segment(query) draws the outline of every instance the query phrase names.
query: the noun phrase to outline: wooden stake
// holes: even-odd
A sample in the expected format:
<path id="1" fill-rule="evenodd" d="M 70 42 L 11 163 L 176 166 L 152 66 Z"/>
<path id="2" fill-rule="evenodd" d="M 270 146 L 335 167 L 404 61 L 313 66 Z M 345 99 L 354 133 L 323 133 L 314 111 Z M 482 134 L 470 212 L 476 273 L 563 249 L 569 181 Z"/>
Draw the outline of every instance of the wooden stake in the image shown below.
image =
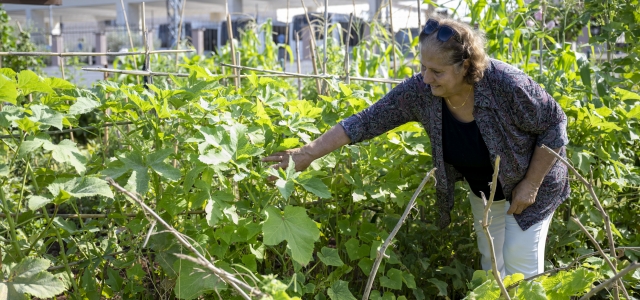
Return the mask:
<path id="1" fill-rule="evenodd" d="M 304 10 L 306 19 L 308 23 L 311 40 L 310 38 L 310 45 L 311 49 L 310 50 L 312 62 L 313 69 L 315 75 L 319 75 L 317 64 L 316 51 L 316 47 L 315 32 L 311 23 L 306 6 L 304 3 L 304 0 L 301 0 L 302 5 Z M 316 83 L 317 92 L 320 96 L 321 92 L 321 81 L 317 78 Z"/>
<path id="2" fill-rule="evenodd" d="M 232 61 L 233 65 L 237 65 L 237 63 L 235 55 L 235 47 L 233 41 L 233 33 L 232 29 L 231 16 L 229 12 L 228 4 L 228 0 L 225 0 L 226 10 L 227 14 L 226 19 L 227 17 L 227 23 L 228 41 L 230 44 L 230 54 Z M 234 74 L 234 75 L 238 75 L 239 71 L 240 70 L 234 69 L 233 68 Z M 236 78 L 235 86 L 238 87 L 239 83 Z"/>
<path id="3" fill-rule="evenodd" d="M 134 48 L 134 44 L 133 42 L 129 24 L 128 19 L 127 12 L 126 8 L 124 4 L 124 0 L 120 0 L 121 5 L 128 34 L 130 45 L 130 49 L 133 50 Z M 133 62 L 135 69 L 138 70 L 137 61 L 138 60 L 134 59 Z M 137 84 L 140 84 L 139 78 L 137 76 L 136 79 Z"/>
<path id="4" fill-rule="evenodd" d="M 392 15 L 393 8 L 393 4 L 392 0 L 388 0 L 389 2 L 389 12 L 391 36 L 392 53 L 393 65 L 393 70 L 394 78 L 397 78 L 397 66 L 396 49 L 395 34 L 393 24 L 393 13 Z"/>
<path id="5" fill-rule="evenodd" d="M 353 13 L 350 13 L 349 24 L 347 30 L 347 37 L 345 45 L 345 61 L 344 65 L 345 73 L 345 80 L 346 84 L 350 84 L 350 58 L 349 47 L 351 36 L 351 31 L 353 19 Z"/>
<path id="6" fill-rule="evenodd" d="M 296 53 L 297 67 L 297 71 L 300 75 L 301 71 L 301 61 L 300 48 L 299 37 L 299 33 L 300 32 L 296 33 Z M 297 80 L 298 88 L 298 100 L 302 100 L 302 81 L 300 77 L 299 76 Z"/>

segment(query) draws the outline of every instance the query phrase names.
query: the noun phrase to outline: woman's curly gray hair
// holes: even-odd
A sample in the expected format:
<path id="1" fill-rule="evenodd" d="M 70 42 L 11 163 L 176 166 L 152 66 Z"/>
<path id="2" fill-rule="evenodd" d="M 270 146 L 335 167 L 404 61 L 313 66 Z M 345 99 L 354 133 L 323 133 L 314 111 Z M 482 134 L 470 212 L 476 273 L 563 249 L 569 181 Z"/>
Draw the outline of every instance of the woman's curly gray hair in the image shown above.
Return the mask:
<path id="1" fill-rule="evenodd" d="M 441 26 L 446 25 L 454 29 L 460 36 L 461 44 L 454 37 L 445 42 L 438 41 L 436 32 L 428 35 L 421 32 L 419 39 L 421 49 L 429 49 L 431 53 L 439 53 L 444 54 L 445 59 L 448 59 L 448 63 L 452 65 L 458 64 L 466 60 L 470 64 L 464 78 L 467 83 L 472 84 L 481 80 L 485 70 L 489 64 L 489 59 L 485 51 L 485 37 L 483 33 L 475 30 L 465 23 L 446 18 L 432 16 L 431 19 L 438 21 Z"/>

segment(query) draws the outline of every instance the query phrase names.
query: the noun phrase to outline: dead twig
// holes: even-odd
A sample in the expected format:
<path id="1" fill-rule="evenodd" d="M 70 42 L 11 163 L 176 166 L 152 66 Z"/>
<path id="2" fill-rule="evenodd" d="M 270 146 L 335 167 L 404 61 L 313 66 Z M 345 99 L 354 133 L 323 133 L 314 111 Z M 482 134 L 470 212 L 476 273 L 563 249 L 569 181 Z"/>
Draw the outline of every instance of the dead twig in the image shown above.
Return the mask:
<path id="1" fill-rule="evenodd" d="M 626 268 L 619 272 L 618 274 L 597 286 L 591 290 L 586 294 L 582 297 L 581 296 L 580 300 L 586 300 L 588 299 L 604 288 L 620 280 L 624 276 L 628 273 L 636 269 L 640 268 L 640 263 L 636 262 L 634 262 Z M 628 298 L 626 299 L 630 299 L 632 298 Z"/>
<path id="2" fill-rule="evenodd" d="M 381 262 L 383 258 L 387 256 L 385 253 L 386 250 L 404 222 L 408 216 L 409 213 L 415 204 L 417 197 L 427 182 L 429 178 L 433 177 L 434 179 L 433 174 L 437 168 L 433 168 L 432 170 L 428 172 L 418 187 L 407 206 L 403 214 L 392 231 L 381 246 L 377 253 L 376 259 L 370 273 L 364 293 L 362 299 L 365 300 L 369 299 L 369 295 L 371 291 L 373 284 L 375 278 Z"/>
<path id="3" fill-rule="evenodd" d="M 163 219 L 152 209 L 134 194 L 125 189 L 118 184 L 111 178 L 107 178 L 107 182 L 117 190 L 125 195 L 142 207 L 145 212 L 149 215 L 151 220 L 155 220 L 161 224 L 175 236 L 178 241 L 197 257 L 181 256 L 179 257 L 191 261 L 209 269 L 212 273 L 235 289 L 244 299 L 249 300 L 251 299 L 245 290 L 249 291 L 249 295 L 254 295 L 260 298 L 267 296 L 257 288 L 252 287 L 237 278 L 233 275 L 217 267 L 209 261 L 177 230 Z"/>
<path id="4" fill-rule="evenodd" d="M 592 184 L 588 181 L 582 176 L 577 171 L 568 161 L 552 149 L 544 145 L 541 147 L 553 155 L 560 161 L 568 167 L 576 176 L 587 188 L 593 200 L 596 207 L 602 216 L 604 224 L 605 230 L 611 251 L 615 256 L 616 250 L 612 232 L 610 219 L 608 215 L 602 206 L 596 194 Z M 625 295 L 626 299 L 630 299 L 628 292 L 624 286 L 621 280 L 620 282 L 620 287 Z M 615 273 L 617 270 L 617 259 L 612 262 L 613 267 L 612 269 Z M 617 293 L 613 296 L 618 298 Z M 593 241 L 596 245 L 598 243 L 593 240 Z M 597 247 L 601 247 L 598 244 Z"/>
<path id="5" fill-rule="evenodd" d="M 488 241 L 489 245 L 489 249 L 491 254 L 492 270 L 493 275 L 497 282 L 500 288 L 502 296 L 509 300 L 511 299 L 506 289 L 502 280 L 501 275 L 497 267 L 495 252 L 493 241 L 489 231 L 489 227 L 492 221 L 488 217 L 490 208 L 493 203 L 497 186 L 498 177 L 500 160 L 500 156 L 498 155 L 494 163 L 494 173 L 492 179 L 489 200 L 487 201 L 483 192 L 481 192 L 481 196 L 484 203 L 484 214 L 481 223 L 484 233 Z"/>

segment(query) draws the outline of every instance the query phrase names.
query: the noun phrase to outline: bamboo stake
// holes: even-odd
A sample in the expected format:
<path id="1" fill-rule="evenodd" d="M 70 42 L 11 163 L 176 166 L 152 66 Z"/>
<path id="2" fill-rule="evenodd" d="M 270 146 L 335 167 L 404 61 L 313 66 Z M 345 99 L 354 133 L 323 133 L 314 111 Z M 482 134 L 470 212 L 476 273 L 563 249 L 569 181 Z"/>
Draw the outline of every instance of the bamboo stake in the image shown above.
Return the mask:
<path id="1" fill-rule="evenodd" d="M 301 63 L 300 48 L 299 37 L 299 33 L 300 32 L 296 33 L 296 53 L 297 67 L 297 71 L 300 75 L 301 71 Z M 301 77 L 298 77 L 297 81 L 298 87 L 298 99 L 302 101 L 302 82 Z"/>
<path id="2" fill-rule="evenodd" d="M 395 34 L 393 24 L 393 13 L 392 15 L 393 8 L 393 4 L 392 0 L 388 0 L 389 10 L 390 25 L 391 35 L 392 53 L 393 65 L 393 70 L 394 78 L 397 78 L 397 64 L 396 49 Z"/>
<path id="3" fill-rule="evenodd" d="M 329 42 L 328 33 L 328 26 L 329 22 L 328 7 L 328 0 L 325 0 L 324 6 L 324 46 L 323 52 L 324 56 L 323 59 L 323 75 L 327 75 L 327 63 L 328 59 L 327 54 L 328 40 Z"/>
<path id="4" fill-rule="evenodd" d="M 227 23 L 228 41 L 230 44 L 230 54 L 233 65 L 237 65 L 236 57 L 235 56 L 235 47 L 233 41 L 233 34 L 232 27 L 231 18 L 228 6 L 228 0 L 225 0 L 225 4 Z M 234 69 L 234 75 L 238 75 L 239 71 L 239 70 Z M 236 78 L 235 86 L 238 87 L 239 83 Z"/>
<path id="5" fill-rule="evenodd" d="M 176 46 L 176 50 L 180 48 L 180 43 L 182 31 L 183 22 L 184 18 L 184 12 L 187 0 L 183 0 L 180 12 L 180 19 L 178 33 Z M 179 57 L 178 53 L 176 53 L 175 58 L 175 67 L 177 72 L 178 70 L 178 65 L 179 65 L 178 61 Z"/>
<path id="6" fill-rule="evenodd" d="M 421 19 L 422 15 L 421 6 L 423 0 L 417 0 L 418 18 L 418 29 L 421 29 L 422 27 L 422 23 Z"/>
<path id="7" fill-rule="evenodd" d="M 345 71 L 345 80 L 346 84 L 350 84 L 350 60 L 349 47 L 351 36 L 351 31 L 353 19 L 353 13 L 350 13 L 349 21 L 347 31 L 347 37 L 345 45 L 345 61 L 344 65 Z"/>
<path id="8" fill-rule="evenodd" d="M 223 281 L 233 287 L 245 299 L 250 300 L 250 298 L 243 289 L 249 290 L 250 294 L 262 298 L 267 296 L 257 288 L 252 287 L 245 283 L 226 271 L 215 266 L 186 239 L 183 234 L 178 231 L 164 220 L 158 214 L 135 195 L 119 185 L 111 178 L 107 178 L 108 183 L 120 192 L 124 194 L 138 204 L 150 216 L 146 216 L 150 219 L 154 219 L 165 227 L 170 232 L 175 236 L 178 241 L 193 253 L 196 257 L 192 257 L 184 255 L 180 255 L 179 258 L 189 260 L 206 268 Z"/>
<path id="9" fill-rule="evenodd" d="M 511 299 L 507 291 L 501 278 L 501 274 L 497 268 L 497 264 L 493 239 L 490 234 L 489 229 L 492 220 L 489 219 L 488 216 L 490 208 L 493 203 L 497 186 L 498 177 L 500 160 L 500 156 L 498 155 L 494 163 L 494 171 L 492 179 L 489 200 L 487 201 L 483 192 L 481 192 L 481 196 L 483 200 L 484 204 L 484 214 L 483 219 L 481 223 L 484 233 L 489 243 L 489 249 L 491 254 L 492 270 L 493 275 L 497 282 L 500 288 L 502 296 L 509 300 Z"/>
<path id="10" fill-rule="evenodd" d="M 134 45 L 128 19 L 127 12 L 126 8 L 124 4 L 124 0 L 120 0 L 121 5 L 123 13 L 129 39 L 131 51 L 132 50 L 134 49 Z M 135 69 L 137 70 L 138 69 L 137 62 L 135 59 L 133 61 Z M 137 76 L 136 79 L 137 84 L 140 84 L 139 79 Z"/>
<path id="11" fill-rule="evenodd" d="M 145 58 L 144 63 L 144 70 L 151 73 L 150 60 L 150 40 L 148 37 L 148 32 L 146 26 L 146 18 L 145 1 L 142 4 L 142 20 L 143 18 L 142 25 L 144 45 Z M 143 77 L 143 79 L 146 88 L 146 84 L 153 84 L 153 76 Z"/>
<path id="12" fill-rule="evenodd" d="M 239 90 L 241 82 L 241 71 L 238 69 L 236 69 L 236 90 L 237 91 Z M 238 65 L 241 65 L 241 53 L 242 52 L 238 51 L 236 53 L 236 60 Z"/>
<path id="13" fill-rule="evenodd" d="M 147 53 L 143 51 L 144 52 L 0 52 L 0 56 L 55 56 L 64 57 L 87 56 L 123 56 L 140 55 L 144 55 Z M 192 49 L 185 49 L 183 50 L 159 50 L 149 51 L 150 54 L 182 53 L 191 52 L 196 51 Z"/>
<path id="14" fill-rule="evenodd" d="M 304 10 L 306 19 L 309 27 L 310 41 L 310 50 L 313 69 L 316 76 L 319 75 L 318 70 L 316 58 L 316 49 L 315 30 L 313 30 L 313 26 L 312 26 L 304 0 L 301 0 L 302 5 Z M 316 86 L 318 94 L 321 94 L 321 84 L 320 80 L 316 79 Z"/>
<path id="15" fill-rule="evenodd" d="M 287 0 L 287 11 L 286 16 L 287 22 L 286 20 L 285 37 L 285 45 L 289 46 L 289 23 L 290 25 L 289 18 L 290 4 L 290 0 Z M 287 52 L 285 47 L 284 56 L 284 67 L 283 71 L 286 71 L 287 60 L 288 50 Z"/>
<path id="16" fill-rule="evenodd" d="M 409 212 L 413 209 L 417 197 L 427 182 L 429 178 L 433 177 L 435 181 L 435 177 L 432 176 L 436 169 L 437 168 L 432 168 L 426 175 L 414 193 L 412 197 L 403 214 L 394 228 L 377 252 L 377 256 L 373 266 L 370 273 L 362 300 L 368 300 L 374 280 L 376 276 L 378 270 L 383 257 L 388 257 L 385 253 L 386 250 L 404 222 L 408 216 Z"/>

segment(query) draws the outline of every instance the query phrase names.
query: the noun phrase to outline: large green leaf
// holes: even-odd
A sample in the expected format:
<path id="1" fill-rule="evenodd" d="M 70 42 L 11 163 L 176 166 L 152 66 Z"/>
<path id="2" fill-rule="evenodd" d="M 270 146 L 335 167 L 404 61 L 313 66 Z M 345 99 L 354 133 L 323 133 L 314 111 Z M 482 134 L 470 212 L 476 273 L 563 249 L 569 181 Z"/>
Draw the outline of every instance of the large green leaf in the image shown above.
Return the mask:
<path id="1" fill-rule="evenodd" d="M 125 186 L 126 189 L 132 192 L 140 194 L 145 194 L 148 190 L 148 186 L 150 179 L 148 172 L 148 167 L 144 161 L 142 154 L 139 151 L 135 150 L 118 156 L 116 161 L 109 163 L 108 168 L 102 171 L 102 174 L 115 179 L 130 171 L 131 171 L 131 175 L 129 177 Z"/>
<path id="2" fill-rule="evenodd" d="M 326 265 L 329 266 L 335 266 L 339 267 L 343 265 L 345 265 L 344 264 L 340 257 L 337 249 L 330 248 L 326 247 L 323 247 L 320 253 L 317 253 L 318 258 Z"/>
<path id="3" fill-rule="evenodd" d="M 517 300 L 546 300 L 548 299 L 544 288 L 541 283 L 534 281 L 525 281 L 519 284 L 516 296 Z"/>
<path id="4" fill-rule="evenodd" d="M 402 271 L 399 270 L 394 268 L 392 268 L 387 272 L 387 276 L 384 276 L 380 277 L 380 284 L 382 287 L 386 287 L 392 289 L 401 289 L 402 287 L 403 278 L 402 275 Z"/>
<path id="5" fill-rule="evenodd" d="M 52 156 L 57 162 L 62 163 L 68 163 L 72 165 L 76 170 L 79 174 L 83 174 L 86 169 L 85 165 L 87 161 L 86 157 L 79 151 L 75 143 L 70 140 L 66 139 L 61 141 L 58 145 L 56 145 L 46 140 L 43 144 L 43 148 L 48 151 L 52 151 Z"/>
<path id="6" fill-rule="evenodd" d="M 496 300 L 500 299 L 501 292 L 497 282 L 491 278 L 490 278 L 472 291 L 463 299 L 468 300 Z M 442 293 L 440 286 L 438 287 Z"/>
<path id="7" fill-rule="evenodd" d="M 174 151 L 171 149 L 164 149 L 150 154 L 147 158 L 147 165 L 157 173 L 161 176 L 170 180 L 175 181 L 179 180 L 181 177 L 181 172 L 177 169 L 163 161 Z"/>
<path id="8" fill-rule="evenodd" d="M 21 294 L 28 294 L 40 298 L 51 298 L 65 291 L 66 287 L 63 281 L 46 271 L 51 264 L 49 260 L 29 257 L 25 259 L 10 269 L 9 277 L 7 281 L 0 282 L 0 299 L 22 299 L 26 298 Z"/>
<path id="9" fill-rule="evenodd" d="M 77 177 L 69 179 L 57 179 L 46 188 L 56 197 L 60 196 L 65 193 L 70 196 L 79 198 L 83 197 L 100 196 L 111 198 L 113 198 L 113 194 L 106 181 L 99 178 L 91 177 Z"/>
<path id="10" fill-rule="evenodd" d="M 306 190 L 321 198 L 331 198 L 331 193 L 328 188 L 323 181 L 316 177 L 300 175 L 296 180 L 297 184 L 298 183 Z"/>
<path id="11" fill-rule="evenodd" d="M 35 73 L 29 70 L 22 70 L 18 75 L 18 88 L 22 91 L 23 95 L 27 95 L 33 92 L 55 93 L 50 86 Z"/>
<path id="12" fill-rule="evenodd" d="M 208 201 L 205 209 L 207 222 L 209 226 L 213 227 L 221 220 L 226 216 L 230 220 L 235 224 L 238 224 L 238 220 L 239 218 L 236 212 L 236 207 L 230 203 L 233 199 L 233 195 L 230 194 L 223 191 L 216 191 L 211 197 Z"/>
<path id="13" fill-rule="evenodd" d="M 592 285 L 596 278 L 596 274 L 585 269 L 581 268 L 574 271 L 563 271 L 543 279 L 542 284 L 547 293 L 548 299 L 565 299 L 575 295 L 581 294 Z"/>
<path id="14" fill-rule="evenodd" d="M 76 101 L 69 109 L 69 114 L 73 115 L 84 114 L 90 112 L 97 107 L 100 106 L 100 103 L 94 100 L 84 97 L 79 97 Z"/>
<path id="15" fill-rule="evenodd" d="M 436 286 L 438 290 L 438 296 L 445 296 L 445 298 L 448 294 L 447 289 L 448 285 L 446 282 L 439 280 L 435 278 L 431 278 L 426 281 L 430 282 Z"/>
<path id="16" fill-rule="evenodd" d="M 64 116 L 63 114 L 53 110 L 47 106 L 41 105 L 34 105 L 30 107 L 33 114 L 29 119 L 36 122 L 55 127 L 60 130 L 64 129 L 62 124 Z"/>
<path id="17" fill-rule="evenodd" d="M 181 299 L 193 299 L 198 297 L 207 292 L 217 290 L 225 289 L 225 284 L 215 275 L 205 268 L 193 262 L 181 259 L 175 262 L 173 268 L 178 272 L 178 277 L 174 290 L 177 297 Z"/>
<path id="18" fill-rule="evenodd" d="M 357 300 L 350 291 L 348 287 L 348 282 L 340 280 L 339 280 L 335 282 L 327 289 L 327 294 L 331 300 Z"/>
<path id="19" fill-rule="evenodd" d="M 306 265 L 311 259 L 315 242 L 319 239 L 320 233 L 315 222 L 308 217 L 304 208 L 298 207 L 286 206 L 283 212 L 274 207 L 269 207 L 265 209 L 267 218 L 263 225 L 264 244 L 269 245 L 275 245 L 285 240 L 289 249 L 291 249 L 293 259 L 302 265 Z"/>
<path id="20" fill-rule="evenodd" d="M 15 105 L 16 103 L 16 99 L 18 95 L 18 93 L 16 89 L 16 84 L 11 80 L 10 80 L 3 76 L 0 76 L 0 103 L 3 102 L 7 102 Z"/>

